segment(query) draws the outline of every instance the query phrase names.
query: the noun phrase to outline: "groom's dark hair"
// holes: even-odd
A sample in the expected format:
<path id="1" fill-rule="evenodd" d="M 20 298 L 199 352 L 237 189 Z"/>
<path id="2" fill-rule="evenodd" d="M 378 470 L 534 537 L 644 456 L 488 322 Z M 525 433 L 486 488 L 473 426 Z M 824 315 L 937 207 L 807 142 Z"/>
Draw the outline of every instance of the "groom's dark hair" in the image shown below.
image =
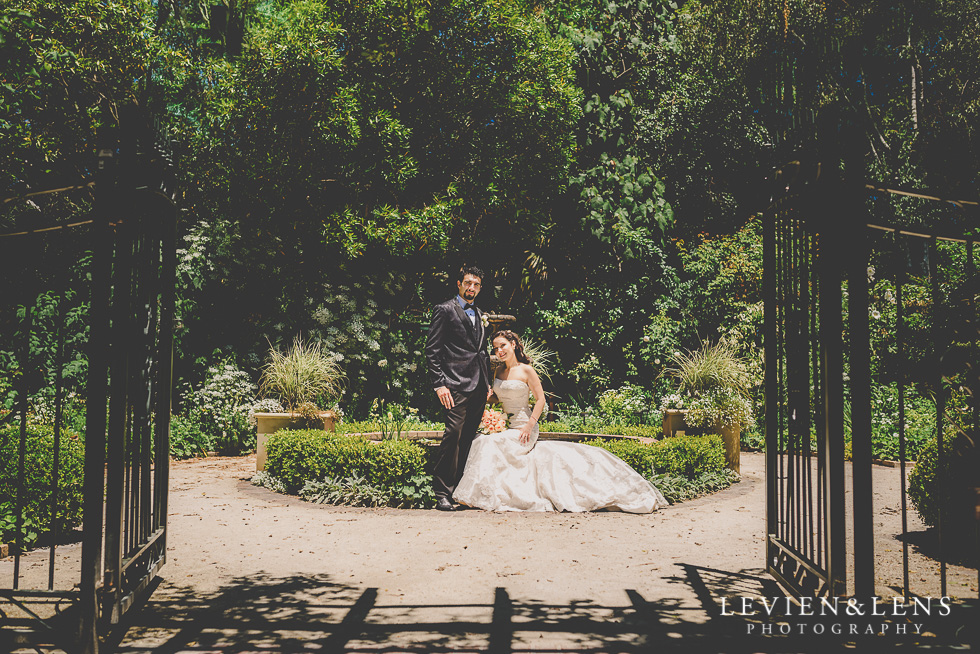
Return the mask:
<path id="1" fill-rule="evenodd" d="M 458 277 L 458 282 L 462 282 L 464 278 L 467 274 L 477 276 L 482 282 L 485 276 L 483 270 L 475 266 L 468 266 L 461 268 Z"/>

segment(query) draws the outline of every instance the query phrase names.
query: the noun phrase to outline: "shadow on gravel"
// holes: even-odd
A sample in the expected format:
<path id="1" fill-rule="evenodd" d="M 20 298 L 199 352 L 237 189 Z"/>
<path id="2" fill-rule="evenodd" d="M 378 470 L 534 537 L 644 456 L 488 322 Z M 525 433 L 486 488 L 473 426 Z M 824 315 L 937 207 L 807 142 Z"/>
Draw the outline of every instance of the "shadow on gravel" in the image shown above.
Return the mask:
<path id="1" fill-rule="evenodd" d="M 213 593 L 201 593 L 190 587 L 164 586 L 127 614 L 125 622 L 115 629 L 99 651 L 138 654 L 281 652 L 404 652 L 408 653 L 475 652 L 506 654 L 525 652 L 579 652 L 584 654 L 658 652 L 715 653 L 852 651 L 856 647 L 967 649 L 975 633 L 976 606 L 955 605 L 953 615 L 904 620 L 865 616 L 800 616 L 797 604 L 787 608 L 785 597 L 761 570 L 726 571 L 681 564 L 668 582 L 678 585 L 677 597 L 697 596 L 696 605 L 668 597 L 650 598 L 633 589 L 624 589 L 622 606 L 603 606 L 585 599 L 562 606 L 512 598 L 505 587 L 488 590 L 488 604 L 403 605 L 382 603 L 378 588 L 358 588 L 332 581 L 327 574 L 273 578 L 261 574 L 237 578 Z M 62 620 L 57 641 L 36 631 L 26 641 L 20 632 L 17 644 L 27 651 L 50 651 L 45 644 L 72 649 L 63 639 L 72 627 Z M 758 598 L 781 598 L 773 615 L 766 615 Z M 742 598 L 753 598 L 752 615 L 742 615 Z"/>
<path id="2" fill-rule="evenodd" d="M 942 558 L 949 564 L 976 569 L 978 565 L 978 549 L 980 549 L 980 540 L 976 533 L 951 533 L 947 531 L 943 540 L 943 544 L 941 548 L 938 529 L 930 528 L 924 530 L 908 532 L 904 540 L 917 549 L 919 553 L 937 562 Z M 900 542 L 904 541 L 902 535 L 898 533 L 894 538 Z"/>
<path id="3" fill-rule="evenodd" d="M 783 597 L 774 583 L 759 570 L 732 572 L 680 564 L 670 582 L 689 587 L 680 596 L 697 595 L 698 606 L 685 606 L 672 598 L 648 598 L 634 590 L 624 588 L 624 605 L 602 606 L 586 600 L 559 606 L 512 598 L 505 587 L 493 588 L 491 604 L 408 605 L 382 604 L 376 588 L 360 589 L 331 581 L 328 575 L 280 578 L 258 575 L 236 579 L 215 593 L 199 593 L 190 588 L 162 588 L 131 615 L 102 651 L 138 653 L 217 652 L 479 652 L 498 653 L 569 651 L 596 654 L 603 652 L 823 652 L 865 645 L 944 648 L 967 641 L 968 634 L 956 625 L 966 624 L 963 610 L 919 628 L 941 635 L 916 635 L 910 623 L 902 635 L 893 621 L 883 635 L 863 635 L 870 625 L 876 633 L 883 628 L 882 618 L 833 616 L 818 618 L 799 617 L 795 604 L 787 617 L 782 607 L 770 617 L 731 615 L 738 597 Z M 833 633 L 833 624 L 842 624 L 842 634 Z M 785 623 L 791 633 L 779 633 Z M 857 625 L 859 635 L 853 635 L 851 625 Z"/>

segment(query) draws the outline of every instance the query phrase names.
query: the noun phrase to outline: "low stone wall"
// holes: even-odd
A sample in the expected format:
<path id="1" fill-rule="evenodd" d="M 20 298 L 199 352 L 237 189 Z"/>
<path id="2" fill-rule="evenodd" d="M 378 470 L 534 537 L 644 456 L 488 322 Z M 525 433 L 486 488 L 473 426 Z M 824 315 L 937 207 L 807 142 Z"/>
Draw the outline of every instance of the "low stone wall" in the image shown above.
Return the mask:
<path id="1" fill-rule="evenodd" d="M 562 432 L 539 432 L 539 440 L 552 440 L 578 442 L 599 438 L 633 440 L 643 443 L 652 443 L 655 439 L 621 435 Z M 400 434 L 400 439 L 411 440 L 426 440 L 441 441 L 444 431 L 405 431 Z M 381 432 L 368 432 L 356 434 L 371 440 L 379 441 L 383 438 Z"/>

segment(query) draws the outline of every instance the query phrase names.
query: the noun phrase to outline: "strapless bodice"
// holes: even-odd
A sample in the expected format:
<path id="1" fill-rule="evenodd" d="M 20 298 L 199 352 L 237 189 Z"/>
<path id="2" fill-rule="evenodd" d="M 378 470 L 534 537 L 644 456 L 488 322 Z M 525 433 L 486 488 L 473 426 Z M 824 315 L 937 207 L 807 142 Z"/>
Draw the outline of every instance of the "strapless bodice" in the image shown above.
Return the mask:
<path id="1" fill-rule="evenodd" d="M 508 428 L 519 429 L 530 419 L 531 411 L 529 404 L 530 390 L 528 385 L 520 380 L 501 379 L 497 378 L 494 383 L 494 391 L 502 406 L 503 411 L 508 417 Z"/>

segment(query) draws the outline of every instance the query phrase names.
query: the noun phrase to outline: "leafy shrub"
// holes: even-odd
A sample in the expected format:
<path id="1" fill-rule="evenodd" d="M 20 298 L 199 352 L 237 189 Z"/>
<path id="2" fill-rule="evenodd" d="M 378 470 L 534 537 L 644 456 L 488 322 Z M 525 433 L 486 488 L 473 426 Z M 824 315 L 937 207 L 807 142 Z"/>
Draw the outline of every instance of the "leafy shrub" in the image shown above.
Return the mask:
<path id="1" fill-rule="evenodd" d="M 64 394 L 62 402 L 62 428 L 84 435 L 86 415 L 84 396 L 73 391 L 69 391 Z M 55 422 L 55 390 L 53 385 L 46 388 L 31 398 L 29 403 L 28 420 L 34 423 L 53 427 Z"/>
<path id="2" fill-rule="evenodd" d="M 251 478 L 251 483 L 256 486 L 267 488 L 272 491 L 285 494 L 287 491 L 286 487 L 280 479 L 271 475 L 265 471 L 259 471 Z"/>
<path id="3" fill-rule="evenodd" d="M 625 384 L 619 388 L 605 391 L 598 397 L 598 406 L 600 414 L 609 422 L 615 424 L 629 425 L 648 424 L 657 420 L 652 414 L 656 413 L 652 398 L 645 390 L 638 386 L 631 384 Z"/>
<path id="4" fill-rule="evenodd" d="M 327 479 L 365 478 L 366 482 L 394 493 L 406 488 L 421 497 L 425 496 L 424 485 L 417 478 L 426 476 L 425 470 L 427 453 L 423 446 L 412 442 L 391 440 L 374 443 L 364 438 L 314 430 L 291 431 L 284 430 L 270 436 L 267 445 L 267 472 L 282 481 L 288 492 L 295 493 L 305 486 L 305 482 Z"/>
<path id="5" fill-rule="evenodd" d="M 14 502 L 0 504 L 0 543 L 6 543 L 17 544 L 17 516 Z M 23 516 L 20 530 L 22 534 L 20 543 L 24 549 L 30 549 L 37 543 L 40 529 L 29 516 Z"/>
<path id="6" fill-rule="evenodd" d="M 653 462 L 652 445 L 644 444 L 637 441 L 626 439 L 609 440 L 605 439 L 592 439 L 583 444 L 599 447 L 613 453 L 641 475 L 646 477 L 653 473 Z"/>
<path id="7" fill-rule="evenodd" d="M 299 491 L 299 497 L 312 503 L 375 507 L 388 505 L 391 494 L 379 486 L 370 483 L 363 477 L 353 476 L 340 480 L 336 480 L 330 477 L 325 478 L 323 482 L 307 481 L 303 488 Z"/>
<path id="8" fill-rule="evenodd" d="M 872 384 L 872 450 L 874 458 L 890 460 L 900 459 L 899 434 L 898 393 L 896 387 Z M 935 429 L 936 408 L 932 401 L 913 393 L 906 396 L 905 411 L 906 458 L 913 460 L 917 458 L 921 449 L 934 437 Z"/>
<path id="9" fill-rule="evenodd" d="M 741 479 L 739 474 L 729 469 L 725 469 L 720 471 L 714 470 L 701 473 L 690 479 L 686 477 L 666 474 L 658 474 L 647 477 L 658 489 L 671 504 L 716 492 L 727 488 Z"/>
<path id="10" fill-rule="evenodd" d="M 655 439 L 659 438 L 663 435 L 662 424 L 656 424 L 654 425 L 624 425 L 619 427 L 618 432 L 620 435 L 641 438 L 651 438 Z"/>
<path id="11" fill-rule="evenodd" d="M 170 441 L 170 455 L 177 459 L 184 459 L 199 456 L 204 456 L 215 448 L 213 439 L 209 434 L 202 430 L 199 424 L 192 419 L 174 414 L 171 418 Z"/>
<path id="12" fill-rule="evenodd" d="M 381 421 L 373 419 L 358 421 L 352 421 L 335 425 L 335 430 L 337 434 L 358 434 L 379 432 L 383 431 Z M 442 432 L 445 426 L 444 423 L 424 421 L 413 419 L 408 419 L 401 427 L 402 431 L 437 431 Z"/>
<path id="13" fill-rule="evenodd" d="M 765 451 L 765 434 L 761 429 L 754 427 L 740 431 L 740 445 L 743 450 L 756 451 Z"/>
<path id="14" fill-rule="evenodd" d="M 727 469 L 722 438 L 717 435 L 685 435 L 662 439 L 651 446 L 654 470 L 658 473 L 684 477 L 692 480 L 701 474 L 709 472 L 720 472 Z"/>
<path id="15" fill-rule="evenodd" d="M 938 526 L 940 510 L 944 510 L 943 519 L 944 528 L 953 531 L 962 528 L 972 533 L 975 522 L 973 518 L 974 487 L 980 487 L 980 457 L 976 445 L 963 433 L 953 436 L 948 431 L 944 438 L 944 460 L 942 468 L 942 494 L 940 495 L 937 481 L 938 459 L 937 439 L 933 438 L 920 451 L 915 466 L 909 476 L 909 496 L 919 516 L 928 526 Z"/>
<path id="16" fill-rule="evenodd" d="M 188 417 L 197 423 L 200 429 L 211 437 L 215 448 L 221 453 L 236 454 L 251 451 L 255 445 L 255 431 L 249 426 L 248 415 L 250 406 L 253 402 L 256 388 L 247 374 L 232 363 L 224 363 L 209 367 L 204 385 L 189 395 Z"/>
<path id="17" fill-rule="evenodd" d="M 682 477 L 692 480 L 705 473 L 720 473 L 727 469 L 724 456 L 724 447 L 721 437 L 716 435 L 704 436 L 685 435 L 668 438 L 650 444 L 646 444 L 631 440 L 615 440 L 597 439 L 585 442 L 587 444 L 603 448 L 618 456 L 643 476 L 654 474 L 663 474 Z"/>
<path id="18" fill-rule="evenodd" d="M 426 508 L 434 505 L 435 497 L 430 478 L 424 475 L 418 475 L 408 481 L 406 485 L 388 487 L 368 482 L 366 478 L 354 476 L 339 480 L 328 477 L 322 482 L 308 481 L 298 494 L 309 502 L 359 506 L 391 506 L 401 508 Z"/>
<path id="19" fill-rule="evenodd" d="M 54 456 L 54 429 L 45 425 L 29 424 L 25 451 L 24 498 L 24 521 L 42 534 L 51 529 L 51 479 Z M 81 524 L 82 517 L 84 450 L 82 439 L 75 431 L 62 430 L 59 467 L 56 537 L 65 534 Z M 12 506 L 17 495 L 20 433 L 19 425 L 0 426 L 0 497 L 4 498 L 4 503 Z"/>

